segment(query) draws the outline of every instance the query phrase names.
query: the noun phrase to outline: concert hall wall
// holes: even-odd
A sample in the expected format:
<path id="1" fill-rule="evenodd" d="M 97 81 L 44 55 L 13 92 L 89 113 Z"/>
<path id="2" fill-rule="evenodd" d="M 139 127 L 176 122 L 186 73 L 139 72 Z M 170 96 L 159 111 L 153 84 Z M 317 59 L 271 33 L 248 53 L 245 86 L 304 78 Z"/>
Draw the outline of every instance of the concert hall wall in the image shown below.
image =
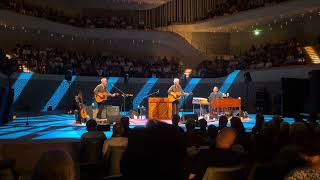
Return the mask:
<path id="1" fill-rule="evenodd" d="M 279 98 L 282 92 L 281 87 L 281 78 L 309 78 L 308 74 L 311 70 L 320 69 L 320 66 L 312 65 L 314 66 L 298 66 L 283 68 L 275 68 L 267 70 L 255 71 L 250 71 L 252 82 L 249 83 L 248 101 L 249 105 L 247 105 L 246 86 L 244 75 L 246 71 L 242 71 L 235 77 L 234 82 L 227 82 L 232 83 L 228 91 L 232 97 L 241 97 L 243 108 L 247 110 L 251 113 L 255 113 L 256 92 L 264 88 L 269 95 L 269 101 L 271 102 L 266 109 L 270 109 L 270 111 L 265 113 L 280 113 L 281 101 Z M 15 112 L 23 111 L 23 108 L 27 105 L 31 105 L 31 111 L 36 113 L 42 111 L 44 107 L 64 79 L 64 75 L 42 75 L 34 74 L 25 87 L 15 103 Z M 72 105 L 75 94 L 76 95 L 80 89 L 84 96 L 84 102 L 89 106 L 93 102 L 92 95 L 92 91 L 94 88 L 100 81 L 100 77 L 90 77 L 78 76 L 72 84 L 68 91 L 63 97 L 55 110 L 64 110 Z M 220 87 L 225 83 L 226 77 L 220 78 L 211 78 L 201 79 L 200 81 L 195 87 L 193 91 L 195 97 L 208 97 L 209 94 L 214 86 Z M 127 83 L 125 83 L 123 78 L 119 78 L 118 82 L 114 85 L 127 93 L 132 93 L 136 96 L 148 80 L 147 78 L 129 78 Z M 159 88 L 160 93 L 155 96 L 164 97 L 167 95 L 167 90 L 172 83 L 173 79 L 159 79 L 148 93 L 156 92 Z M 109 98 L 108 104 L 117 105 L 121 105 L 122 97 Z M 184 108 L 188 111 L 192 110 L 191 98 L 188 98 L 185 104 Z M 132 109 L 132 102 L 135 97 L 127 98 L 127 111 Z M 15 74 L 11 76 L 11 81 L 14 82 L 20 74 Z M 147 101 L 145 98 L 141 105 L 147 106 Z M 1 82 L 5 82 L 5 76 L 0 76 Z M 188 83 L 181 81 L 182 85 L 184 86 Z M 117 92 L 113 87 L 112 92 Z"/>

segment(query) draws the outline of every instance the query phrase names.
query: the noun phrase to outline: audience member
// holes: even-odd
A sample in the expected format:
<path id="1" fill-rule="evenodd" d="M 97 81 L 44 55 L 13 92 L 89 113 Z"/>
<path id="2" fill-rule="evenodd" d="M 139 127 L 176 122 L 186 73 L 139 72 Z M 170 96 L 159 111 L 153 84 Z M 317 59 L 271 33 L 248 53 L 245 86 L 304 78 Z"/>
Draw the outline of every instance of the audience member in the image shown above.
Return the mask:
<path id="1" fill-rule="evenodd" d="M 293 170 L 287 175 L 285 179 L 288 180 L 306 179 L 311 180 L 315 180 L 320 179 L 320 143 L 317 143 L 319 137 L 317 137 L 315 133 L 311 131 L 309 131 L 303 135 L 305 139 L 301 141 L 297 144 L 300 148 L 300 153 L 301 157 L 305 160 L 306 164 L 304 167 L 298 168 Z"/>
<path id="2" fill-rule="evenodd" d="M 178 129 L 182 134 L 184 134 L 184 130 L 179 126 L 180 119 L 181 120 L 179 115 L 178 114 L 174 114 L 176 115 L 173 115 L 172 120 L 172 125 Z"/>
<path id="3" fill-rule="evenodd" d="M 187 175 L 185 165 L 186 151 L 185 147 L 183 143 L 183 137 L 176 128 L 171 125 L 154 120 L 153 125 L 148 127 L 144 129 L 134 129 L 131 135 L 128 140 L 128 146 L 126 151 L 123 156 L 122 165 L 122 171 L 121 171 L 125 178 L 130 179 L 171 179 L 180 180 L 186 179 Z M 143 171 L 140 171 L 142 167 Z"/>
<path id="4" fill-rule="evenodd" d="M 87 140 L 91 140 L 91 139 L 93 140 L 104 141 L 106 138 L 105 134 L 103 132 L 99 131 L 97 131 L 97 124 L 95 120 L 91 119 L 86 122 L 86 126 L 87 132 L 82 135 L 81 137 L 81 141 Z"/>
<path id="5" fill-rule="evenodd" d="M 252 134 L 256 134 L 260 133 L 263 127 L 264 121 L 264 115 L 259 113 L 257 114 L 256 115 L 256 122 L 253 128 L 252 129 Z"/>
<path id="6" fill-rule="evenodd" d="M 203 176 L 207 168 L 211 166 L 231 166 L 240 165 L 241 161 L 241 158 L 235 152 L 231 150 L 231 148 L 235 141 L 237 135 L 236 131 L 232 128 L 224 127 L 217 136 L 216 139 L 216 143 L 214 148 L 211 148 L 207 150 L 203 150 L 201 151 L 198 159 L 197 159 L 191 172 L 195 176 L 192 176 L 194 180 L 201 179 L 202 179 Z"/>
<path id="7" fill-rule="evenodd" d="M 120 123 L 115 123 L 117 124 L 114 124 L 112 129 L 113 131 L 112 137 L 111 138 L 104 141 L 103 150 L 103 152 L 104 156 L 108 157 L 108 155 L 110 147 L 115 147 L 113 146 L 120 147 L 126 147 L 128 143 L 128 138 L 123 135 L 125 135 L 125 131 L 123 127 L 122 127 Z"/>
<path id="8" fill-rule="evenodd" d="M 75 166 L 70 154 L 62 150 L 52 150 L 42 154 L 36 165 L 32 176 L 32 180 L 63 180 L 75 180 L 76 176 L 75 171 Z"/>
<path id="9" fill-rule="evenodd" d="M 124 117 L 126 116 L 122 117 L 121 116 L 120 123 L 121 125 L 124 129 L 124 137 L 129 137 L 129 136 L 131 132 L 131 128 L 129 127 L 130 123 L 130 121 L 129 117 Z"/>
<path id="10" fill-rule="evenodd" d="M 228 122 L 228 117 L 223 115 L 219 117 L 219 122 L 218 131 L 222 130 L 223 128 L 227 126 Z"/>
<path id="11" fill-rule="evenodd" d="M 195 128 L 196 124 L 195 120 L 191 119 L 188 119 L 186 122 L 186 129 L 185 138 L 186 146 L 188 147 L 195 146 L 199 147 L 198 146 L 204 145 L 206 144 L 204 139 L 196 133 Z"/>

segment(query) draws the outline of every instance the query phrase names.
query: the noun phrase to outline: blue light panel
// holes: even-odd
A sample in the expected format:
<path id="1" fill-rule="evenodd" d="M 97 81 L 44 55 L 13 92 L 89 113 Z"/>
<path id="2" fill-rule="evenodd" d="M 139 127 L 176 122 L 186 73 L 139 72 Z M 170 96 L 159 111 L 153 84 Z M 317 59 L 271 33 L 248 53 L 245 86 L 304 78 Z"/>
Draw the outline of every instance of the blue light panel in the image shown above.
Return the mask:
<path id="1" fill-rule="evenodd" d="M 116 84 L 118 82 L 119 78 L 120 77 L 109 77 L 108 80 L 107 88 L 109 92 L 111 92 L 113 87 L 112 85 Z"/>
<path id="2" fill-rule="evenodd" d="M 14 103 L 16 102 L 23 90 L 24 89 L 31 78 L 33 74 L 32 73 L 28 73 L 22 72 L 18 77 L 12 87 L 14 90 Z"/>
<path id="3" fill-rule="evenodd" d="M 135 97 L 133 101 L 133 108 L 135 109 L 139 108 L 138 107 L 141 103 L 146 95 L 148 95 L 149 92 L 156 83 L 158 80 L 158 78 L 149 78 L 148 80 L 139 92 Z"/>
<path id="4" fill-rule="evenodd" d="M 188 93 L 192 92 L 195 87 L 196 87 L 199 82 L 200 82 L 201 78 L 192 78 L 188 83 L 185 88 L 184 91 L 184 92 Z M 182 107 L 186 101 L 189 97 L 190 96 L 184 96 L 186 97 L 182 97 L 180 101 L 180 107 Z"/>
<path id="5" fill-rule="evenodd" d="M 56 90 L 53 95 L 47 103 L 42 110 L 42 112 L 47 112 L 49 106 L 52 106 L 52 110 L 55 110 L 59 103 L 66 93 L 69 88 L 69 87 L 76 78 L 76 76 L 72 76 L 72 79 L 70 85 L 69 82 L 67 80 L 63 80 L 59 86 Z"/>
<path id="6" fill-rule="evenodd" d="M 240 72 L 240 70 L 236 70 L 234 71 L 228 75 L 228 76 L 225 80 L 223 84 L 220 88 L 220 92 L 223 93 L 227 93 L 229 89 Z"/>

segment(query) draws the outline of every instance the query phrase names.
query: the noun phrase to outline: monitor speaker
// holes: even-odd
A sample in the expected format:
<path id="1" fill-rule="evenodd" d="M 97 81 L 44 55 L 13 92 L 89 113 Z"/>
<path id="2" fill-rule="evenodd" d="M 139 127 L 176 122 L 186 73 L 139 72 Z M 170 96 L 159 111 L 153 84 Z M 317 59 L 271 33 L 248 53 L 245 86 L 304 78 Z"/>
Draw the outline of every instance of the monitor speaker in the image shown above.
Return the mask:
<path id="1" fill-rule="evenodd" d="M 197 122 L 198 118 L 198 115 L 196 114 L 185 114 L 185 116 L 184 114 L 182 119 L 185 121 L 186 120 L 193 119 L 191 120 L 196 120 Z"/>
<path id="2" fill-rule="evenodd" d="M 97 130 L 100 131 L 110 131 L 110 124 L 101 124 L 99 125 L 98 123 L 97 128 Z"/>

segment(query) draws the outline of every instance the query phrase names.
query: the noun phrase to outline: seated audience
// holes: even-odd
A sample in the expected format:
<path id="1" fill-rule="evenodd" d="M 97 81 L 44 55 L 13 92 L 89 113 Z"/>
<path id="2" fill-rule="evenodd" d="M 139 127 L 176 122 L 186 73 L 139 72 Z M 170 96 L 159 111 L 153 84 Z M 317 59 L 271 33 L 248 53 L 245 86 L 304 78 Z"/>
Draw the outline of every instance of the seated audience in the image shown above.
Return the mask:
<path id="1" fill-rule="evenodd" d="M 105 134 L 103 132 L 99 131 L 97 131 L 97 124 L 95 120 L 91 119 L 86 122 L 86 126 L 87 132 L 82 135 L 81 137 L 81 141 L 88 140 L 95 140 L 104 141 L 106 138 Z"/>
<path id="2" fill-rule="evenodd" d="M 257 114 L 256 115 L 256 122 L 253 128 L 252 129 L 252 134 L 256 134 L 260 133 L 263 127 L 264 121 L 264 115 L 259 113 Z"/>
<path id="3" fill-rule="evenodd" d="M 219 122 L 218 131 L 222 130 L 224 127 L 227 127 L 228 121 L 228 117 L 223 115 L 219 117 Z"/>
<path id="4" fill-rule="evenodd" d="M 315 130 L 318 126 L 319 128 L 319 123 L 317 121 L 317 115 L 318 117 L 317 113 L 311 113 L 308 119 L 308 127 L 309 127 L 313 130 Z"/>
<path id="5" fill-rule="evenodd" d="M 113 131 L 112 137 L 109 139 L 105 140 L 103 147 L 103 153 L 107 158 L 109 151 L 110 147 L 116 146 L 117 147 L 126 147 L 128 143 L 128 138 L 123 135 L 125 135 L 125 131 L 123 127 L 122 127 L 120 123 L 115 123 L 117 124 L 114 124 L 112 129 Z"/>
<path id="6" fill-rule="evenodd" d="M 308 131 L 307 127 L 304 123 L 300 122 L 296 122 L 292 124 L 291 124 L 289 128 L 289 137 L 290 139 L 285 146 L 284 144 L 280 150 L 273 148 L 272 147 L 277 154 L 274 158 L 272 165 L 274 167 L 272 171 L 274 174 L 275 179 L 284 179 L 284 178 L 288 173 L 294 169 L 304 167 L 306 163 L 306 162 L 301 155 L 302 146 L 301 146 L 306 140 L 306 135 L 308 135 Z M 263 150 L 267 152 L 270 148 L 268 149 Z M 314 144 L 319 144 L 318 142 Z"/>
<path id="7" fill-rule="evenodd" d="M 179 126 L 179 123 L 181 119 L 179 115 L 178 114 L 174 114 L 176 115 L 173 115 L 172 120 L 172 125 L 178 129 L 182 134 L 184 134 L 184 130 Z"/>
<path id="8" fill-rule="evenodd" d="M 236 144 L 239 144 L 243 146 L 246 150 L 249 149 L 249 144 L 250 138 L 249 134 L 246 133 L 245 130 L 244 126 L 240 118 L 238 117 L 232 117 L 230 121 L 231 126 L 237 133 L 237 137 L 235 141 Z"/>
<path id="9" fill-rule="evenodd" d="M 205 145 L 206 144 L 204 139 L 196 133 L 195 127 L 196 125 L 195 120 L 191 119 L 188 119 L 186 123 L 186 129 L 185 138 L 186 146 L 189 147 L 194 146 L 198 146 Z"/>
<path id="10" fill-rule="evenodd" d="M 214 125 L 209 125 L 208 128 L 207 132 L 208 138 L 207 142 L 208 142 L 207 144 L 211 146 L 214 146 L 215 144 L 215 140 L 218 133 L 218 128 Z"/>
<path id="11" fill-rule="evenodd" d="M 277 143 L 276 139 L 277 135 L 275 130 L 275 125 L 271 122 L 266 122 L 263 127 L 261 133 L 253 135 L 253 140 L 251 146 L 251 154 L 253 159 L 257 162 L 262 164 L 269 163 L 270 163 L 275 155 L 279 150 L 277 146 L 276 148 Z"/>
<path id="12" fill-rule="evenodd" d="M 287 175 L 285 179 L 288 180 L 302 180 L 306 179 L 311 180 L 315 180 L 320 179 L 320 143 L 317 143 L 319 137 L 317 137 L 315 133 L 311 131 L 310 131 L 305 134 L 304 135 L 304 140 L 300 141 L 298 145 L 300 148 L 300 156 L 304 159 L 306 163 L 304 167 L 298 168 L 293 170 Z"/>
<path id="13" fill-rule="evenodd" d="M 281 41 L 274 43 L 268 43 L 258 46 L 260 47 L 253 46 L 249 49 L 242 53 L 225 58 L 226 57 L 217 57 L 213 60 L 205 60 L 200 63 L 195 70 L 197 73 L 194 75 L 201 77 L 219 77 L 224 76 L 231 72 L 235 70 L 256 69 L 263 69 L 282 66 L 294 65 L 305 64 L 307 63 L 306 58 L 303 52 L 303 46 L 295 39 L 291 39 L 286 41 Z"/>
<path id="14" fill-rule="evenodd" d="M 32 176 L 32 180 L 75 180 L 76 178 L 75 170 L 75 166 L 70 154 L 62 150 L 52 150 L 42 154 L 36 165 Z"/>
<path id="15" fill-rule="evenodd" d="M 224 127 L 217 136 L 216 138 L 216 142 L 215 147 L 211 148 L 207 150 L 203 150 L 201 151 L 198 159 L 197 159 L 191 172 L 194 175 L 192 176 L 194 180 L 201 179 L 202 179 L 203 176 L 207 168 L 211 166 L 225 167 L 226 166 L 233 166 L 240 165 L 241 161 L 241 159 L 238 155 L 238 154 L 232 151 L 231 148 L 235 141 L 237 135 L 235 130 L 232 128 Z"/>
<path id="16" fill-rule="evenodd" d="M 201 119 L 197 122 L 199 122 L 199 126 L 200 128 L 197 133 L 199 134 L 206 135 L 207 133 L 207 121 L 205 119 Z"/>
<path id="17" fill-rule="evenodd" d="M 123 155 L 121 172 L 126 179 L 154 179 L 158 180 L 169 179 L 181 180 L 186 179 L 187 175 L 185 166 L 186 150 L 183 141 L 183 137 L 176 128 L 171 125 L 154 120 L 151 125 L 144 129 L 139 128 L 133 130 L 128 140 L 128 145 L 127 149 Z"/>
<path id="18" fill-rule="evenodd" d="M 124 137 L 129 137 L 129 136 L 131 132 L 131 128 L 129 127 L 130 123 L 130 121 L 129 117 L 121 117 L 120 122 L 120 123 L 124 130 Z"/>

